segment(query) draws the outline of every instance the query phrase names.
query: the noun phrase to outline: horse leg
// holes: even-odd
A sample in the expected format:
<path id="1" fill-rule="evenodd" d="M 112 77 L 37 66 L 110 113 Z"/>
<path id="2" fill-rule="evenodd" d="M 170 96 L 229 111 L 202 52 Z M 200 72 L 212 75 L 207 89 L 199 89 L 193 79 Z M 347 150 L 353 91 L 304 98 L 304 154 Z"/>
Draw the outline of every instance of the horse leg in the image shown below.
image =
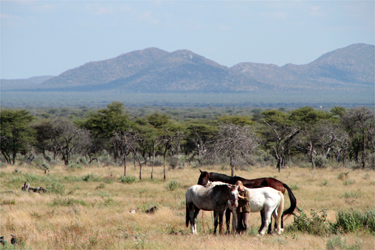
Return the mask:
<path id="1" fill-rule="evenodd" d="M 194 210 L 192 211 L 194 211 L 193 215 L 194 229 L 194 234 L 197 234 L 196 225 L 197 218 L 200 211 L 200 209 L 194 205 Z"/>
<path id="2" fill-rule="evenodd" d="M 215 209 L 214 212 L 214 234 L 216 234 L 216 232 L 218 224 L 218 213 Z"/>
<path id="3" fill-rule="evenodd" d="M 224 212 L 225 211 L 219 213 L 219 234 L 223 234 L 224 230 L 223 225 L 224 216 Z"/>
<path id="4" fill-rule="evenodd" d="M 237 220 L 237 233 L 241 233 L 244 229 L 243 222 L 243 217 L 242 212 L 239 212 L 239 210 L 236 210 Z"/>
<path id="5" fill-rule="evenodd" d="M 270 223 L 268 227 L 268 234 L 271 234 L 272 232 L 272 217 L 271 215 L 270 222 Z M 275 228 L 276 226 L 276 220 L 275 222 Z"/>
<path id="6" fill-rule="evenodd" d="M 230 223 L 231 215 L 231 211 L 228 207 L 225 212 L 226 219 L 226 223 L 227 231 L 226 233 L 229 234 L 230 232 Z"/>
<path id="7" fill-rule="evenodd" d="M 238 224 L 238 220 L 237 216 L 238 218 L 237 214 L 236 209 L 233 209 L 232 211 L 233 215 L 232 222 L 232 233 L 235 233 L 237 229 Z"/>
<path id="8" fill-rule="evenodd" d="M 263 227 L 260 231 L 259 233 L 260 235 L 264 235 L 267 228 L 271 222 L 271 218 L 273 211 L 269 209 L 264 208 L 262 211 L 264 214 L 263 213 L 264 219 L 264 223 Z"/>
<path id="9" fill-rule="evenodd" d="M 264 209 L 260 211 L 261 219 L 261 225 L 258 232 L 259 234 L 263 228 L 265 224 L 265 220 Z"/>

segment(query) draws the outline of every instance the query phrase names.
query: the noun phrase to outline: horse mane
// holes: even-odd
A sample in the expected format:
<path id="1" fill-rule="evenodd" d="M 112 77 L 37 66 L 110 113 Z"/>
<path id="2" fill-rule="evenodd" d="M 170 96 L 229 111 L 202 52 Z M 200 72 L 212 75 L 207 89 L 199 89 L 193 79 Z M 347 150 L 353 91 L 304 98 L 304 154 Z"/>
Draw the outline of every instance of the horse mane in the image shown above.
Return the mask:
<path id="1" fill-rule="evenodd" d="M 238 179 L 238 177 L 236 176 L 234 177 L 228 176 L 224 174 L 212 172 L 209 173 L 210 180 L 215 181 L 220 181 L 231 184 L 235 184 Z"/>

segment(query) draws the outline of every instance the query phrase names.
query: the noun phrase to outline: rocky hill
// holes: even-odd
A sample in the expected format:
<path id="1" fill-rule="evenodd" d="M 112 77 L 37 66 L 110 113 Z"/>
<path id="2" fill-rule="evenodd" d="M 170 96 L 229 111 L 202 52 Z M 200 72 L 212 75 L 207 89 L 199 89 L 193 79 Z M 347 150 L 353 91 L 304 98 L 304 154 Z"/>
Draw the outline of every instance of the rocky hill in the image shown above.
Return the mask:
<path id="1" fill-rule="evenodd" d="M 82 91 L 98 91 L 109 90 L 135 92 L 223 92 L 270 91 L 313 90 L 374 91 L 374 45 L 354 44 L 347 47 L 335 50 L 325 54 L 309 64 L 301 65 L 288 64 L 281 67 L 271 64 L 247 63 L 240 63 L 229 68 L 187 50 L 180 50 L 172 52 L 163 51 L 157 48 L 149 48 L 142 50 L 130 52 L 111 59 L 87 63 L 79 67 L 68 70 L 58 76 L 46 79 L 42 84 L 35 87 L 39 90 Z M 14 89 L 20 88 L 15 85 Z"/>

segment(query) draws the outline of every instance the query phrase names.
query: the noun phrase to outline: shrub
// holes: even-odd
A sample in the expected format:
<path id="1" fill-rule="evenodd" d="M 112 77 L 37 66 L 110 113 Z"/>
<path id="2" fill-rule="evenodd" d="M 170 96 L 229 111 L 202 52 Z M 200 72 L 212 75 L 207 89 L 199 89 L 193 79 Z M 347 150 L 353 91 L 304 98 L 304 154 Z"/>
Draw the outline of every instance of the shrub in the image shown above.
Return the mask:
<path id="1" fill-rule="evenodd" d="M 47 185 L 47 189 L 49 193 L 51 193 L 55 194 L 64 195 L 65 193 L 65 186 L 59 183 L 53 183 L 49 185 Z"/>
<path id="2" fill-rule="evenodd" d="M 89 174 L 83 177 L 82 178 L 83 181 L 90 182 L 99 182 L 103 180 L 100 177 L 93 174 Z"/>
<path id="3" fill-rule="evenodd" d="M 345 180 L 343 184 L 346 185 L 350 185 L 355 183 L 355 181 L 351 180 Z"/>
<path id="4" fill-rule="evenodd" d="M 169 162 L 170 165 L 172 169 L 175 169 L 178 165 L 178 161 L 179 161 L 178 157 L 172 156 L 174 157 L 170 157 Z"/>
<path id="5" fill-rule="evenodd" d="M 125 183 L 130 184 L 136 182 L 136 177 L 134 176 L 122 176 L 119 178 L 119 182 L 121 183 Z"/>
<path id="6" fill-rule="evenodd" d="M 326 168 L 328 165 L 328 161 L 325 157 L 321 156 L 316 156 L 314 160 L 316 168 Z"/>
<path id="7" fill-rule="evenodd" d="M 70 171 L 74 171 L 78 169 L 82 169 L 82 166 L 78 164 L 74 163 L 71 164 L 66 168 Z"/>
<path id="8" fill-rule="evenodd" d="M 330 232 L 331 227 L 330 223 L 326 220 L 327 214 L 325 209 L 321 211 L 323 213 L 320 215 L 313 209 L 312 208 L 310 213 L 311 217 L 309 217 L 305 214 L 303 210 L 299 210 L 300 214 L 295 216 L 293 224 L 292 224 L 288 227 L 288 231 L 300 231 L 304 233 L 307 233 L 319 236 L 325 236 L 329 234 Z"/>
<path id="9" fill-rule="evenodd" d="M 345 173 L 340 173 L 338 177 L 338 179 L 343 180 L 345 180 L 348 176 L 349 172 L 343 172 Z"/>
<path id="10" fill-rule="evenodd" d="M 171 191 L 176 190 L 179 186 L 178 182 L 175 180 L 170 181 L 168 184 L 165 185 L 165 186 L 167 190 Z"/>
<path id="11" fill-rule="evenodd" d="M 336 217 L 337 217 L 337 221 L 336 222 L 333 226 L 336 232 L 342 232 L 346 233 L 351 232 L 356 232 L 357 230 L 361 230 L 370 231 L 371 233 L 375 233 L 375 209 L 366 211 L 363 214 L 359 211 L 354 211 L 352 208 L 351 210 L 343 211 L 339 211 Z"/>
<path id="12" fill-rule="evenodd" d="M 367 165 L 370 169 L 375 170 L 375 153 L 374 153 L 370 155 L 369 154 L 368 161 Z"/>

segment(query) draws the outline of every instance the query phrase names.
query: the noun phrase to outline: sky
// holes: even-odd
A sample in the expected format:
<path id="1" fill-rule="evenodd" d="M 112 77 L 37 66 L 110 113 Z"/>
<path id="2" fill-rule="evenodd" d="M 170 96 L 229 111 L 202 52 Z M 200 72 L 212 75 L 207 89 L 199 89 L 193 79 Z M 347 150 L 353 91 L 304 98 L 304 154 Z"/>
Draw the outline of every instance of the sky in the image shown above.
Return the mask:
<path id="1" fill-rule="evenodd" d="M 357 43 L 374 44 L 375 35 L 374 26 L 374 17 L 375 1 L 335 1 L 282 0 L 236 1 L 225 0 L 219 1 L 139 1 L 128 1 L 124 0 L 110 1 L 95 0 L 33 1 L 0 0 L 0 23 L 1 27 L 0 48 L 0 79 L 22 79 L 37 76 L 52 75 L 56 76 L 67 70 L 78 67 L 89 62 L 109 59 L 131 51 L 154 47 L 170 52 L 182 49 L 186 49 L 228 67 L 243 62 L 249 62 L 282 65 L 291 63 L 300 65 L 310 63 L 325 53 Z"/>

